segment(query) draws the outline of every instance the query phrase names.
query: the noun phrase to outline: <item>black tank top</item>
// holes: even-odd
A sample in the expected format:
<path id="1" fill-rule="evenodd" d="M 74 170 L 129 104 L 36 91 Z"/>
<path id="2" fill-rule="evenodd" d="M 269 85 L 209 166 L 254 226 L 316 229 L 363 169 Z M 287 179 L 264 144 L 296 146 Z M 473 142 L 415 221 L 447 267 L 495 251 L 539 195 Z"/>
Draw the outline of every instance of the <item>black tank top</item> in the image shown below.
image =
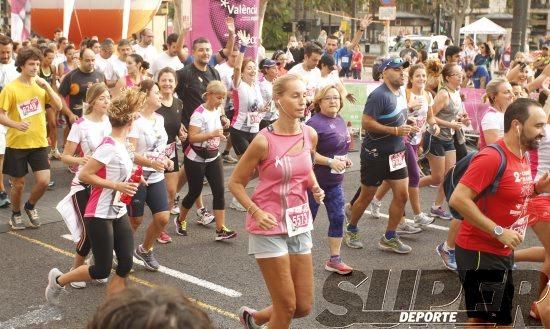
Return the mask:
<path id="1" fill-rule="evenodd" d="M 46 75 L 42 69 L 42 66 L 40 66 L 38 75 L 45 80 L 46 80 L 51 86 L 53 78 L 53 73 L 51 68 L 50 66 L 50 71 L 49 75 Z"/>

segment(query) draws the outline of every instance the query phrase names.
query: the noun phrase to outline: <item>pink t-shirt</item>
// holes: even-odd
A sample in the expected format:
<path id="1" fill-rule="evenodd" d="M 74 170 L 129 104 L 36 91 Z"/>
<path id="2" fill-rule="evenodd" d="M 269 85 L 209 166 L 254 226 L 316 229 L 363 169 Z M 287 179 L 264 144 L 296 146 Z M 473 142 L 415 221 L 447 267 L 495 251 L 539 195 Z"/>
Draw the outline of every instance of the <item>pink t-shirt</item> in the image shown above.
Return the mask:
<path id="1" fill-rule="evenodd" d="M 260 235 L 282 235 L 288 233 L 285 220 L 285 213 L 286 209 L 309 203 L 308 202 L 307 189 L 310 184 L 312 168 L 310 127 L 302 126 L 303 133 L 289 136 L 277 134 L 267 128 L 258 132 L 268 140 L 268 154 L 267 159 L 261 162 L 258 167 L 259 171 L 259 183 L 251 199 L 260 209 L 273 215 L 279 224 L 269 231 L 261 229 L 254 218 L 248 213 L 246 219 L 246 228 L 249 233 Z M 292 148 L 296 143 L 303 144 L 303 148 L 300 152 L 288 154 L 288 150 Z"/>

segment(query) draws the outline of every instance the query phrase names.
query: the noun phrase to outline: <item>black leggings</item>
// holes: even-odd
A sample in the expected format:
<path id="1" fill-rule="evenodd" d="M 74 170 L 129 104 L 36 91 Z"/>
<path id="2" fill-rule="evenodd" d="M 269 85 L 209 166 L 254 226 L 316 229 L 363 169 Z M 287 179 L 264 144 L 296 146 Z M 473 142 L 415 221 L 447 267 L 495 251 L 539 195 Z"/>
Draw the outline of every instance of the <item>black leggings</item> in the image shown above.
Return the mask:
<path id="1" fill-rule="evenodd" d="M 223 210 L 225 206 L 224 201 L 224 188 L 223 167 L 221 158 L 219 155 L 214 161 L 202 163 L 185 158 L 184 167 L 188 181 L 188 193 L 182 201 L 182 206 L 187 209 L 190 209 L 195 201 L 201 193 L 203 186 L 204 177 L 206 177 L 212 191 L 213 197 L 213 210 Z"/>
<path id="2" fill-rule="evenodd" d="M 94 264 L 89 267 L 89 274 L 92 279 L 103 279 L 108 277 L 111 271 L 113 256 L 113 250 L 115 251 L 118 263 L 116 270 L 117 275 L 124 278 L 129 274 L 133 264 L 133 247 L 134 243 L 133 234 L 127 215 L 116 219 L 88 218 L 85 221 L 87 233 L 91 243 L 91 247 L 94 258 Z"/>
<path id="3" fill-rule="evenodd" d="M 91 247 L 90 241 L 88 237 L 84 219 L 84 215 L 86 207 L 90 194 L 90 186 L 86 185 L 84 189 L 73 194 L 71 198 L 72 200 L 73 206 L 77 213 L 80 222 L 83 228 L 83 231 L 80 239 L 76 246 L 76 251 L 79 256 L 85 257 L 89 254 Z"/>

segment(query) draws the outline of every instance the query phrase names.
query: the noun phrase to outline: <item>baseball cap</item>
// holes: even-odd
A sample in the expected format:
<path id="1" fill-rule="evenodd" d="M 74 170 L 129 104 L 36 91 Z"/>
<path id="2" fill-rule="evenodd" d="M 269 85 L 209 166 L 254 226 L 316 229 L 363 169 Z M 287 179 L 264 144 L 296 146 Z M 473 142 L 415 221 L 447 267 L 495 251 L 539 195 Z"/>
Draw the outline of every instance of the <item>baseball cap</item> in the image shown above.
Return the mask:
<path id="1" fill-rule="evenodd" d="M 262 61 L 261 66 L 262 70 L 264 68 L 268 68 L 273 67 L 277 65 L 277 62 L 273 60 L 269 59 L 266 59 Z"/>
<path id="2" fill-rule="evenodd" d="M 398 68 L 400 67 L 405 68 L 409 67 L 409 62 L 403 60 L 403 59 L 399 57 L 395 57 L 393 58 L 389 58 L 383 61 L 379 68 L 379 71 L 382 72 L 386 69 L 389 68 Z"/>

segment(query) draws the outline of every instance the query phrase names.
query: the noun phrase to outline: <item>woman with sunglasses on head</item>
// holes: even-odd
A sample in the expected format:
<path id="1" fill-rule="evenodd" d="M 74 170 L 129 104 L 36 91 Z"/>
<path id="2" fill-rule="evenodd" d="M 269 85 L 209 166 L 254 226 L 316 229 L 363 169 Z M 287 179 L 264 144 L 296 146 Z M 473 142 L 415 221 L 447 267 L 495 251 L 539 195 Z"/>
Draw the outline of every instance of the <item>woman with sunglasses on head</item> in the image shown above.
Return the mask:
<path id="1" fill-rule="evenodd" d="M 491 64 L 494 58 L 494 52 L 492 48 L 490 47 L 488 43 L 484 42 L 479 47 L 479 53 L 475 56 L 474 61 L 474 65 L 478 66 L 482 65 L 485 66 L 490 77 L 492 78 L 491 71 Z"/>
<path id="2" fill-rule="evenodd" d="M 445 65 L 442 70 L 443 87 L 439 91 L 434 99 L 434 103 L 432 107 L 433 114 L 440 129 L 440 133 L 436 136 L 430 131 L 425 132 L 423 138 L 423 150 L 427 153 L 431 174 L 420 179 L 419 187 L 424 187 L 430 185 L 439 186 L 436 198 L 430 210 L 430 216 L 449 220 L 452 216 L 442 208 L 445 201 L 442 184 L 445 175 L 450 168 L 456 164 L 456 151 L 454 143 L 454 135 L 466 125 L 470 122 L 467 117 L 459 117 L 463 110 L 463 105 L 459 90 L 464 75 L 462 70 L 458 64 L 451 63 Z M 460 224 L 459 220 L 452 220 L 450 227 L 447 242 L 438 245 L 437 250 L 443 259 L 446 267 L 452 270 L 456 270 L 456 262 L 454 258 L 454 240 Z"/>
<path id="3" fill-rule="evenodd" d="M 252 142 L 233 172 L 228 185 L 231 192 L 247 209 L 246 228 L 249 233 L 249 254 L 254 255 L 259 266 L 270 294 L 273 305 L 258 311 L 243 306 L 238 313 L 244 328 L 258 328 L 266 323 L 269 328 L 289 328 L 292 319 L 306 316 L 312 311 L 313 291 L 313 268 L 311 251 L 312 245 L 311 229 L 313 224 L 308 203 L 307 189 L 311 189 L 316 202 L 321 203 L 324 198 L 324 193 L 318 184 L 312 169 L 317 139 L 317 135 L 312 128 L 300 124 L 300 119 L 304 117 L 306 106 L 306 86 L 300 77 L 289 74 L 276 80 L 273 87 L 274 101 L 280 113 L 279 119 L 269 127 L 262 130 Z M 259 183 L 251 198 L 246 192 L 245 188 L 256 169 L 259 173 Z"/>
<path id="4" fill-rule="evenodd" d="M 278 76 L 283 76 L 288 73 L 287 72 L 286 67 L 288 60 L 287 55 L 284 51 L 280 50 L 276 50 L 278 51 L 275 51 L 272 57 L 272 58 L 276 63 L 278 70 Z"/>
<path id="5" fill-rule="evenodd" d="M 342 261 L 340 251 L 343 235 L 343 228 L 345 216 L 344 211 L 344 203 L 343 176 L 345 169 L 352 166 L 352 162 L 347 156 L 351 139 L 346 123 L 339 113 L 343 106 L 343 99 L 337 88 L 333 86 L 327 86 L 318 90 L 314 99 L 313 104 L 316 114 L 306 124 L 316 130 L 318 137 L 314 168 L 315 176 L 326 196 L 325 203 L 329 221 L 328 237 L 330 254 L 330 258 L 325 263 L 325 270 L 343 275 L 349 274 L 354 270 Z M 313 219 L 315 219 L 320 205 L 314 200 L 312 192 L 308 191 L 309 206 L 311 210 Z"/>
<path id="6" fill-rule="evenodd" d="M 216 241 L 222 241 L 236 237 L 237 233 L 225 227 L 225 210 L 223 164 L 219 151 L 220 141 L 224 139 L 223 128 L 220 118 L 223 102 L 226 97 L 227 89 L 221 81 L 210 81 L 202 98 L 206 101 L 198 107 L 191 116 L 188 133 L 189 146 L 185 150 L 185 156 L 184 167 L 188 180 L 189 191 L 182 201 L 179 217 L 174 219 L 178 235 L 187 236 L 187 216 L 192 205 L 202 192 L 204 179 L 206 178 L 212 190 L 214 218 L 216 226 Z M 211 223 L 202 221 L 201 225 L 207 225 Z"/>
<path id="7" fill-rule="evenodd" d="M 66 221 L 72 220 L 76 220 L 75 226 L 80 229 L 81 234 L 76 246 L 76 252 L 72 268 L 70 270 L 75 269 L 84 264 L 85 260 L 89 253 L 91 248 L 90 240 L 85 229 L 84 217 L 86 206 L 88 202 L 90 194 L 91 186 L 83 183 L 79 179 L 79 174 L 81 169 L 88 161 L 93 153 L 103 140 L 107 136 L 111 133 L 111 126 L 107 113 L 109 107 L 111 102 L 109 91 L 106 85 L 102 83 L 98 83 L 91 86 L 86 93 L 86 100 L 87 106 L 82 117 L 77 120 L 72 126 L 66 141 L 61 159 L 65 165 L 78 167 L 78 171 L 75 175 L 71 183 L 71 188 L 69 194 L 58 204 L 58 209 L 64 209 L 60 212 Z M 72 287 L 77 289 L 86 288 L 86 282 L 83 281 L 79 282 L 71 282 Z"/>
<path id="8" fill-rule="evenodd" d="M 45 292 L 46 299 L 53 304 L 58 304 L 60 295 L 66 285 L 75 282 L 87 281 L 107 278 L 111 272 L 113 257 L 113 250 L 116 254 L 118 264 L 115 274 L 107 286 L 107 296 L 112 295 L 124 289 L 126 285 L 126 278 L 132 269 L 133 233 L 126 212 L 126 205 L 120 201 L 122 195 L 134 196 L 139 184 L 127 182 L 131 174 L 133 165 L 132 153 L 128 148 L 126 139 L 132 127 L 135 114 L 141 107 L 145 99 L 145 95 L 134 88 L 125 92 L 111 103 L 107 112 L 112 129 L 110 135 L 105 137 L 80 171 L 79 180 L 84 183 L 92 186 L 90 197 L 86 207 L 84 224 L 87 235 L 91 244 L 94 260 L 94 265 L 82 265 L 64 274 L 56 268 L 51 269 L 48 275 L 48 285 Z"/>
<path id="9" fill-rule="evenodd" d="M 235 112 L 231 121 L 230 134 L 230 138 L 236 155 L 240 159 L 258 132 L 261 120 L 264 114 L 269 108 L 265 103 L 257 80 L 257 66 L 251 58 L 244 58 L 244 53 L 249 42 L 248 38 L 242 33 L 238 33 L 241 42 L 240 51 L 235 63 L 233 76 L 232 80 L 233 84 L 233 103 L 235 107 Z M 244 213 L 247 210 L 233 198 L 229 206 L 231 208 Z"/>
<path id="10" fill-rule="evenodd" d="M 143 167 L 143 177 L 146 184 L 141 184 L 128 207 L 128 215 L 134 231 L 138 229 L 143 220 L 145 204 L 150 208 L 153 218 L 146 230 L 143 243 L 135 249 L 134 256 L 142 261 L 147 270 L 156 271 L 160 266 L 153 252 L 153 246 L 154 242 L 164 230 L 169 220 L 168 198 L 164 171 L 172 169 L 174 164 L 166 155 L 165 151 L 168 138 L 164 125 L 164 118 L 156 112 L 161 106 L 161 100 L 158 86 L 151 80 L 143 80 L 139 86 L 139 90 L 147 95 L 145 103 L 134 123 L 133 127 L 128 137 L 129 142 L 135 147 L 134 163 Z"/>

